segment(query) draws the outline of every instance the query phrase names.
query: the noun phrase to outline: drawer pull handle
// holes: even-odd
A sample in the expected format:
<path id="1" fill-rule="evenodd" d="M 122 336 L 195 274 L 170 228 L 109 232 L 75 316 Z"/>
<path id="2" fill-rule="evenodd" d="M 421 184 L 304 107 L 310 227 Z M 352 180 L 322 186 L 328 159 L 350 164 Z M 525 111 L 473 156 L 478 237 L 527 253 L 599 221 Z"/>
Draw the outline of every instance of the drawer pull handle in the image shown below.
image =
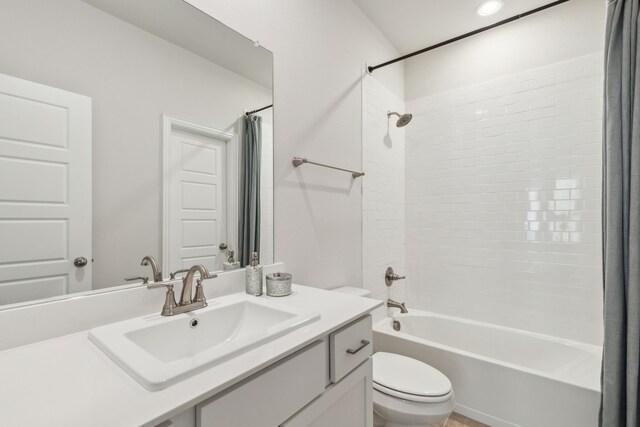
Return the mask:
<path id="1" fill-rule="evenodd" d="M 347 353 L 352 354 L 352 355 L 357 353 L 368 345 L 369 345 L 370 342 L 367 340 L 361 340 L 361 346 L 356 349 L 347 349 Z"/>

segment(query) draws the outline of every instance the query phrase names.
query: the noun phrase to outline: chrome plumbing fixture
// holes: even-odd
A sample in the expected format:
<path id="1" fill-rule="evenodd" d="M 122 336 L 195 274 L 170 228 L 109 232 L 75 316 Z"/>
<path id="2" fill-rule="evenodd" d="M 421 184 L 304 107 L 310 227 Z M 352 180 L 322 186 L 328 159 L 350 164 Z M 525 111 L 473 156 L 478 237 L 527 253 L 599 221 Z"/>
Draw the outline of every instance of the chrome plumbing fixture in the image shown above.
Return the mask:
<path id="1" fill-rule="evenodd" d="M 394 273 L 394 271 L 392 267 L 388 267 L 385 273 L 385 283 L 388 287 L 392 285 L 394 281 L 406 279 L 406 276 L 400 276 Z"/>
<path id="2" fill-rule="evenodd" d="M 405 303 L 400 303 L 391 299 L 387 299 L 387 307 L 394 308 L 399 308 L 402 314 L 407 314 L 408 312 L 407 307 L 406 309 Z"/>
<path id="3" fill-rule="evenodd" d="M 175 279 L 176 275 L 188 272 L 190 270 L 188 269 L 181 269 L 174 272 L 170 272 L 170 279 Z"/>
<path id="4" fill-rule="evenodd" d="M 195 310 L 206 307 L 207 303 L 204 294 L 202 283 L 205 279 L 212 279 L 217 277 L 217 275 L 211 275 L 205 267 L 201 265 L 195 265 L 190 268 L 185 270 L 179 270 L 171 274 L 171 281 L 159 282 L 147 286 L 148 289 L 154 289 L 163 287 L 167 288 L 166 298 L 161 313 L 162 316 L 170 316 Z M 182 280 L 182 288 L 180 302 L 176 304 L 175 295 L 173 289 L 174 285 L 177 281 L 175 274 L 186 272 L 186 274 Z M 195 295 L 193 291 L 193 280 L 196 273 L 200 276 L 196 281 Z"/>
<path id="5" fill-rule="evenodd" d="M 404 114 L 400 114 L 396 112 L 390 112 L 390 110 L 387 114 L 388 119 L 389 118 L 393 115 L 395 115 L 399 118 L 396 122 L 396 126 L 399 128 L 403 127 L 409 124 L 409 123 L 412 119 L 412 114 L 408 113 Z"/>
<path id="6" fill-rule="evenodd" d="M 153 256 L 146 256 L 142 259 L 141 264 L 143 266 L 148 266 L 150 265 L 152 269 L 152 277 L 154 282 L 161 282 L 163 278 L 162 277 L 162 273 L 159 269 L 156 261 Z"/>

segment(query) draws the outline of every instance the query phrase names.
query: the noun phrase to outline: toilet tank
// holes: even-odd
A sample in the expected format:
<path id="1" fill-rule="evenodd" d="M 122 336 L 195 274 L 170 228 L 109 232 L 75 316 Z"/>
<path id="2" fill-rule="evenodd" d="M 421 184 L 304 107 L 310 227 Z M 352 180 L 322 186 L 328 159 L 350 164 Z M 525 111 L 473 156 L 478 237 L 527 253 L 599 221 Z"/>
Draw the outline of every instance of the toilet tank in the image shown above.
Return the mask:
<path id="1" fill-rule="evenodd" d="M 350 286 L 342 286 L 344 287 L 340 287 L 332 289 L 334 291 L 347 294 L 364 297 L 370 297 L 371 292 L 367 289 Z"/>

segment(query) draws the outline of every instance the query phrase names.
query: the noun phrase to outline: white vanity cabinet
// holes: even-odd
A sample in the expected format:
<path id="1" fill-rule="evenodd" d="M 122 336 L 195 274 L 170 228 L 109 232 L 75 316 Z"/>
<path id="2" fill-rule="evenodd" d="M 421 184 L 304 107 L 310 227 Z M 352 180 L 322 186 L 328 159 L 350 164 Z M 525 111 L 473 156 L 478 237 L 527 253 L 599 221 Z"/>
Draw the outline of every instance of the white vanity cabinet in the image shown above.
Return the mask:
<path id="1" fill-rule="evenodd" d="M 72 427 L 104 426 L 183 427 L 209 426 L 220 427 L 293 427 L 297 426 L 372 427 L 372 333 L 370 312 L 382 305 L 381 301 L 292 284 L 293 293 L 284 300 L 263 296 L 260 301 L 276 310 L 290 309 L 304 313 L 318 313 L 317 319 L 293 331 L 254 346 L 213 366 L 205 367 L 173 384 L 156 391 L 148 390 L 89 338 L 91 329 L 108 325 L 103 315 L 88 319 L 80 331 L 74 331 L 66 313 L 93 313 L 106 306 L 138 306 L 149 297 L 148 290 L 137 287 L 128 290 L 34 306 L 26 310 L 9 310 L 0 314 L 6 324 L 23 324 L 25 319 L 46 317 L 65 319 L 63 323 L 40 336 L 31 331 L 28 344 L 0 351 L 0 377 L 4 380 L 0 392 L 0 426 L 39 426 L 46 425 Z M 130 319 L 155 319 L 163 296 L 157 293 L 159 299 L 148 307 L 137 308 L 148 314 L 136 317 L 133 311 L 109 312 L 109 322 L 118 322 L 117 315 Z M 220 274 L 221 287 L 244 286 L 244 271 Z M 197 312 L 178 316 L 189 329 L 175 332 L 189 334 L 192 317 L 202 316 Z M 210 295 L 209 304 L 224 307 L 225 296 Z M 28 378 L 20 373 L 25 360 L 29 361 Z M 269 272 L 286 271 L 281 265 L 269 267 Z M 25 402 L 38 411 L 25 411 Z M 56 360 L 56 369 L 51 369 L 50 360 Z M 163 349 L 150 354 L 166 355 Z M 174 337 L 172 330 L 161 336 Z M 200 362 L 194 355 L 193 362 L 198 367 Z M 199 349 L 184 348 L 189 353 Z M 201 334 L 193 340 L 199 344 Z M 171 339 L 171 346 L 180 341 Z"/>
<path id="2" fill-rule="evenodd" d="M 371 316 L 366 316 L 329 335 L 330 349 L 329 355 L 331 383 L 321 395 L 280 426 L 285 427 L 369 427 L 373 425 L 372 386 L 372 323 Z"/>
<path id="3" fill-rule="evenodd" d="M 371 427 L 373 422 L 372 399 L 372 340 L 371 316 L 367 315 L 334 332 L 261 371 L 177 416 L 160 424 L 163 427 L 222 427 L 307 427 Z"/>

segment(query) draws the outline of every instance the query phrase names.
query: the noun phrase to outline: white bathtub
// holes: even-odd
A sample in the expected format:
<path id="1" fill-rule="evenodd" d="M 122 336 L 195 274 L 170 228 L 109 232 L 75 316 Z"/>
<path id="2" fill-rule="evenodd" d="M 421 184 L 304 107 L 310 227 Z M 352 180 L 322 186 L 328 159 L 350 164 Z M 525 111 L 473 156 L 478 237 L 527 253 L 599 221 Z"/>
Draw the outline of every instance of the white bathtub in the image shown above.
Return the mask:
<path id="1" fill-rule="evenodd" d="M 600 396 L 600 381 L 601 347 L 556 338 L 513 329 L 410 309 L 410 314 L 393 316 L 402 325 L 399 332 L 392 329 L 392 318 L 386 318 L 374 325 L 374 351 L 389 351 L 413 357 L 431 365 L 443 372 L 452 382 L 457 403 L 456 411 L 462 414 L 494 426 L 553 427 L 584 427 L 597 426 Z"/>

